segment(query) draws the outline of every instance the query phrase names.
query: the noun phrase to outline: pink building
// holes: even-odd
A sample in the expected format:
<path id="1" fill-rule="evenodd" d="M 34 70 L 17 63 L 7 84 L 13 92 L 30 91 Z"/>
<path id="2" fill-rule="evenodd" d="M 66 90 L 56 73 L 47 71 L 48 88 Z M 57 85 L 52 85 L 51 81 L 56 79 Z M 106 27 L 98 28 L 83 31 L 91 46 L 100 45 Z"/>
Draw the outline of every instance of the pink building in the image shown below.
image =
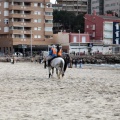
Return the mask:
<path id="1" fill-rule="evenodd" d="M 79 33 L 81 34 L 77 33 L 70 33 L 69 36 L 69 42 L 72 43 L 76 43 L 85 44 L 90 42 L 90 39 L 89 34 L 87 34 Z"/>
<path id="2" fill-rule="evenodd" d="M 95 42 L 98 41 L 99 42 L 104 39 L 104 22 L 107 22 L 105 21 L 110 22 L 120 22 L 120 19 L 116 17 L 109 14 L 105 15 L 96 15 L 95 10 L 93 14 L 94 15 L 86 14 L 84 18 L 85 18 L 85 33 L 91 34 L 90 35 L 90 40 L 95 40 Z"/>
<path id="3" fill-rule="evenodd" d="M 86 49 L 88 49 L 87 46 L 88 48 L 88 43 L 90 43 L 90 41 L 89 34 L 85 34 L 81 33 L 83 34 L 79 33 L 81 34 L 77 33 L 72 33 L 60 32 L 57 34 L 53 34 L 53 38 L 55 42 L 55 44 L 61 44 L 63 48 L 64 51 L 69 53 L 73 52 L 77 53 L 79 52 L 81 53 L 89 51 Z"/>

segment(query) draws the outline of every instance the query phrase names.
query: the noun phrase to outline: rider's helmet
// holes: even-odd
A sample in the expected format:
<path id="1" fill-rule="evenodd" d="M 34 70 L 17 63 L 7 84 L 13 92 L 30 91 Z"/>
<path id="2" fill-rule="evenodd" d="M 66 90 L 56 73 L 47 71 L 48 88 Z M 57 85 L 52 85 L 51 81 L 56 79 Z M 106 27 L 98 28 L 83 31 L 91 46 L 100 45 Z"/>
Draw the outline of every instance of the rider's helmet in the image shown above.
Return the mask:
<path id="1" fill-rule="evenodd" d="M 52 44 L 52 48 L 55 48 L 57 46 L 53 45 Z"/>

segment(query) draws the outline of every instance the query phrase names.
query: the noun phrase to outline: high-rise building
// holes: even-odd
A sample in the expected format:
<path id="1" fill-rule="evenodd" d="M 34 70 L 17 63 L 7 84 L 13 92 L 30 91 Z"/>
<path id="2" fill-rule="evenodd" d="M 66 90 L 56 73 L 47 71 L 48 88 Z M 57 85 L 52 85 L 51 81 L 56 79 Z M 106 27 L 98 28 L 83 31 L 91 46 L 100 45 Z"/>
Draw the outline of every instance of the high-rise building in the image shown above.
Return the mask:
<path id="1" fill-rule="evenodd" d="M 58 4 L 62 4 L 63 6 L 62 10 L 64 10 L 74 12 L 77 14 L 83 13 L 87 13 L 87 0 L 56 0 Z"/>
<path id="2" fill-rule="evenodd" d="M 87 5 L 87 13 L 90 14 L 91 14 L 91 0 L 88 0 Z"/>
<path id="3" fill-rule="evenodd" d="M 53 25 L 53 11 L 52 6 L 50 2 L 50 0 L 0 0 L 0 52 L 9 53 L 11 53 L 15 51 L 19 51 L 22 52 L 23 50 L 23 48 L 27 50 L 30 50 L 31 43 L 33 45 L 32 47 L 36 49 L 42 47 L 42 45 L 46 45 L 51 43 L 53 34 L 53 29 L 52 31 Z"/>
<path id="4" fill-rule="evenodd" d="M 118 16 L 120 16 L 120 0 L 104 0 L 104 13 L 105 13 L 110 10 L 111 11 L 112 11 L 116 13 L 117 13 Z"/>
<path id="5" fill-rule="evenodd" d="M 118 16 L 120 16 L 120 0 L 88 0 L 88 12 L 86 13 L 91 14 L 92 14 L 95 9 L 96 13 L 96 14 L 101 15 L 107 14 L 106 13 L 107 11 L 111 11 L 117 13 Z"/>
<path id="6" fill-rule="evenodd" d="M 104 13 L 104 0 L 87 0 L 91 2 L 91 12 L 92 14 L 95 9 L 96 13 L 96 14 L 103 15 Z M 90 6 L 89 5 L 89 7 L 90 7 Z"/>

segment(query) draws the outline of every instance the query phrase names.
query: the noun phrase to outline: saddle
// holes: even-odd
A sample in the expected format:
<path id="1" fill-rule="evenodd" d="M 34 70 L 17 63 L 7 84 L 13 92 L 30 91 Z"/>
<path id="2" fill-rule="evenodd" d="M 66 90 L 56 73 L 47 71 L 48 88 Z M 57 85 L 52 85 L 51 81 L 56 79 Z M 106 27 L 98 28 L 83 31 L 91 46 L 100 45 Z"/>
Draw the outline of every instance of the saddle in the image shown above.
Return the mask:
<path id="1" fill-rule="evenodd" d="M 48 61 L 48 67 L 49 67 L 52 60 L 58 57 L 54 57 L 49 60 Z"/>

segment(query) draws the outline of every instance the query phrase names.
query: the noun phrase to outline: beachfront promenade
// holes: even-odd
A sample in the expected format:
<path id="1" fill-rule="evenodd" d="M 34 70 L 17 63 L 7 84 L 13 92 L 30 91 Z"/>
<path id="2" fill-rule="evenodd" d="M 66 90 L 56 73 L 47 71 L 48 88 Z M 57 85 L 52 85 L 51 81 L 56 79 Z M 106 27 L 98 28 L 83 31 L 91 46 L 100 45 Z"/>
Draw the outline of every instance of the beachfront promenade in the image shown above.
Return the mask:
<path id="1" fill-rule="evenodd" d="M 44 68 L 43 64 L 36 63 L 32 62 L 19 62 L 12 64 L 9 62 L 0 62 L 0 120 L 120 120 L 120 69 L 116 68 L 105 67 L 91 66 L 84 65 L 82 69 L 78 68 L 68 68 L 63 79 L 58 80 L 56 75 L 52 78 L 48 79 L 48 70 Z"/>

